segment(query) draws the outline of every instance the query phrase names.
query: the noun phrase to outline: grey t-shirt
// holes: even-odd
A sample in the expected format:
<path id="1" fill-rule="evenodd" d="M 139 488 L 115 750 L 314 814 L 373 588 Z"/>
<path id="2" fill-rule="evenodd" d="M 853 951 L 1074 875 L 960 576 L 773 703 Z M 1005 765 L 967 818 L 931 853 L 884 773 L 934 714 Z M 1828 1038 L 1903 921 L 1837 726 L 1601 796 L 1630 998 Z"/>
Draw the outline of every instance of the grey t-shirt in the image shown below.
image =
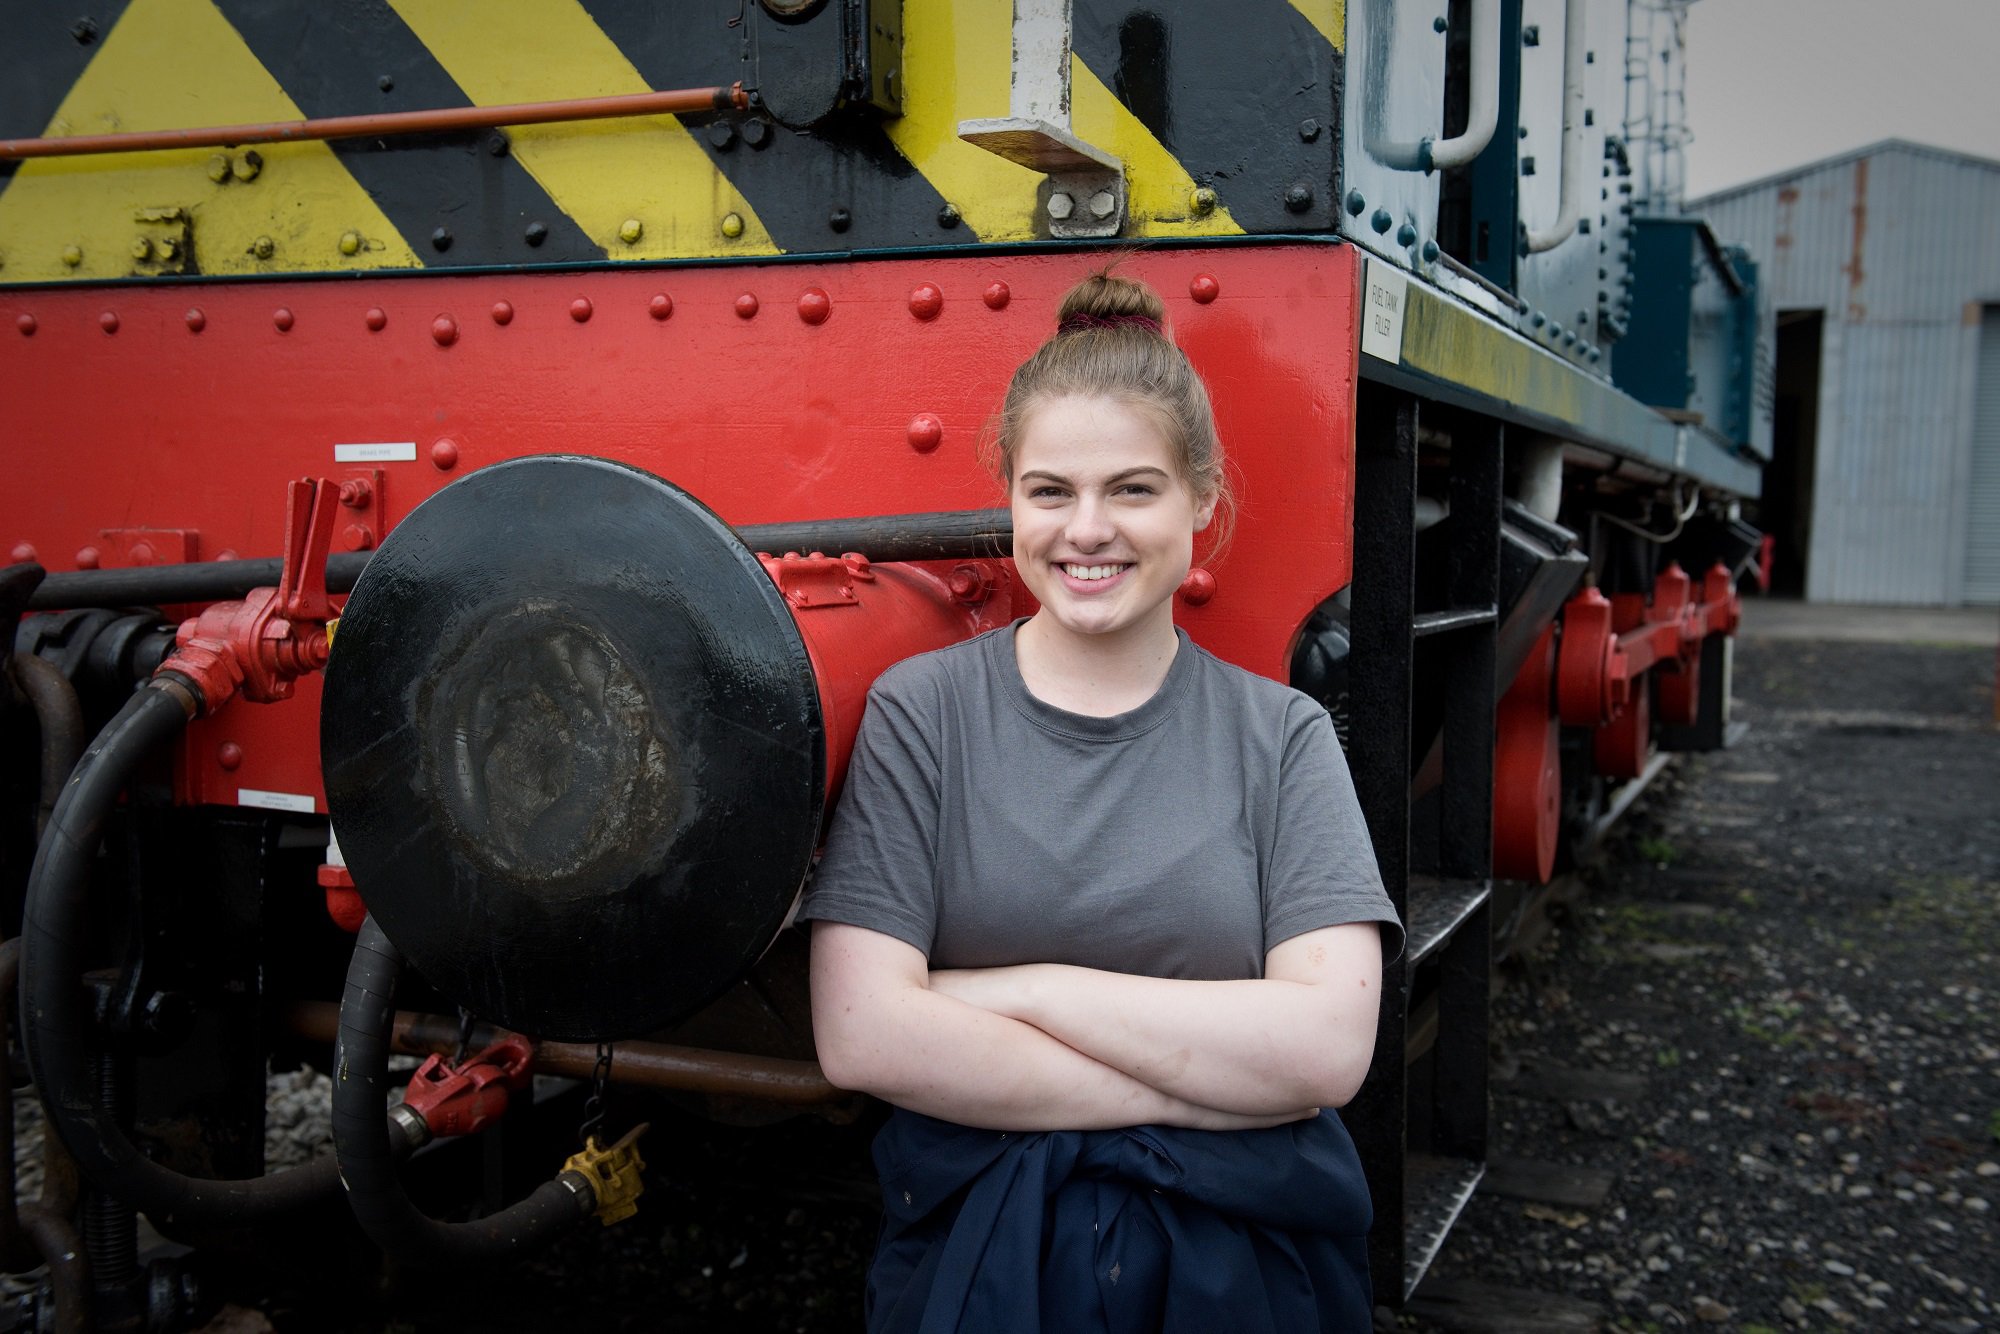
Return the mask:
<path id="1" fill-rule="evenodd" d="M 1348 771 L 1328 716 L 1310 697 L 1217 659 L 1181 635 L 1178 650 L 1160 690 L 1138 709 L 1105 719 L 1068 713 L 1033 697 L 1021 678 L 1013 649 L 1017 624 L 902 662 L 881 676 L 871 693 L 824 856 L 798 916 L 862 926 L 910 943 L 937 969 L 1051 962 L 1176 979 L 1260 978 L 1268 949 L 1307 930 L 1354 921 L 1383 922 L 1385 958 L 1400 952 L 1402 932 L 1383 888 Z"/>

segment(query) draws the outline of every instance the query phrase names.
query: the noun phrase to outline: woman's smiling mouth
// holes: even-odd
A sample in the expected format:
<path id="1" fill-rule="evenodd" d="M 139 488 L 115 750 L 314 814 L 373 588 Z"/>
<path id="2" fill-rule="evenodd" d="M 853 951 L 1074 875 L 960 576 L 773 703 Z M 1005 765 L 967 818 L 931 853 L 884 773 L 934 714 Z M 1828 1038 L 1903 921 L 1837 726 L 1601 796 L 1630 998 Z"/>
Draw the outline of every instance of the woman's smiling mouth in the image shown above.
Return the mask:
<path id="1" fill-rule="evenodd" d="M 1132 563 L 1106 563 L 1088 564 L 1073 562 L 1060 562 L 1057 567 L 1063 574 L 1068 585 L 1093 592 L 1107 587 L 1132 568 Z"/>

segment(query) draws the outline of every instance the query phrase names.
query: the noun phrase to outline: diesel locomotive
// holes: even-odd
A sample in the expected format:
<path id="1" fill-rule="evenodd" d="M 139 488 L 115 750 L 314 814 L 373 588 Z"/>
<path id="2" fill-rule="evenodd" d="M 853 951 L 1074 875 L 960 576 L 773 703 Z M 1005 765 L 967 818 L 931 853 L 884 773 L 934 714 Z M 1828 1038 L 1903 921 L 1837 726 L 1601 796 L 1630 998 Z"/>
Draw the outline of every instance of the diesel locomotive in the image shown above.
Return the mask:
<path id="1" fill-rule="evenodd" d="M 981 443 L 1009 373 L 1048 333 L 1059 293 L 1109 259 L 1165 294 L 1173 334 L 1211 386 L 1242 512 L 1227 548 L 1199 548 L 1175 616 L 1211 652 L 1311 693 L 1334 713 L 1409 948 L 1387 977 L 1374 1073 L 1346 1115 L 1372 1175 L 1378 1299 L 1407 1295 L 1480 1177 L 1487 1147 L 1487 990 L 1495 942 L 1666 752 L 1723 745 L 1736 585 L 1759 541 L 1738 517 L 1769 448 L 1755 265 L 1675 206 L 1672 0 L 1013 0 L 325 0 L 84 0 L 14 7 L 0 23 L 0 622 L 10 639 L 0 710 L 0 977 L 15 1023 L 11 1072 L 42 1099 L 50 1160 L 39 1202 L 0 1190 L 0 1253 L 16 1273 L 49 1267 L 14 1315 L 45 1328 L 175 1328 L 200 1304 L 170 1262 L 141 1263 L 134 1212 L 172 1239 L 227 1247 L 344 1198 L 369 1239 L 400 1254 L 494 1260 L 635 1207 L 640 1146 L 605 1132 L 472 1221 L 441 1221 L 411 1201 L 403 1160 L 433 1138 L 488 1133 L 531 1111 L 533 1076 L 652 1089 L 737 1120 L 852 1109 L 813 1065 L 801 933 L 789 927 L 872 680 L 888 665 L 1030 613 Z M 304 1054 L 333 1072 L 334 1158 L 265 1173 L 266 1067 Z"/>

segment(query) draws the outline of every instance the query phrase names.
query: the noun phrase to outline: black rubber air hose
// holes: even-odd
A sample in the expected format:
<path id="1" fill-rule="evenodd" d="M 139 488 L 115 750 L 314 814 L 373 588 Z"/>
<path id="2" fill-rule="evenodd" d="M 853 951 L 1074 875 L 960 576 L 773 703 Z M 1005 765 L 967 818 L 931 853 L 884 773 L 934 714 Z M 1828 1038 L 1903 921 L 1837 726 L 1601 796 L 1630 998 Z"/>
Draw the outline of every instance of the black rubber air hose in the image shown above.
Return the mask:
<path id="1" fill-rule="evenodd" d="M 330 1159 L 260 1179 L 218 1180 L 190 1177 L 152 1161 L 126 1136 L 98 1081 L 96 1015 L 83 984 L 90 933 L 86 895 L 92 864 L 108 818 L 138 764 L 177 737 L 188 722 L 196 696 L 186 681 L 162 676 L 136 692 L 79 759 L 39 845 L 28 887 L 22 934 L 21 1013 L 23 1044 L 49 1120 L 86 1177 L 104 1191 L 143 1211 L 157 1227 L 255 1224 L 298 1209 L 328 1195 L 336 1187 L 337 1171 Z"/>
<path id="2" fill-rule="evenodd" d="M 565 1170 L 517 1203 L 497 1213 L 465 1223 L 445 1224 L 421 1212 L 410 1200 L 395 1171 L 397 1154 L 385 1114 L 394 990 L 404 964 L 400 955 L 370 916 L 360 929 L 344 988 L 334 1066 L 333 1132 L 340 1175 L 359 1226 L 387 1253 L 403 1257 L 466 1261 L 500 1261 L 537 1249 L 595 1213 L 595 1189 L 582 1173 Z"/>

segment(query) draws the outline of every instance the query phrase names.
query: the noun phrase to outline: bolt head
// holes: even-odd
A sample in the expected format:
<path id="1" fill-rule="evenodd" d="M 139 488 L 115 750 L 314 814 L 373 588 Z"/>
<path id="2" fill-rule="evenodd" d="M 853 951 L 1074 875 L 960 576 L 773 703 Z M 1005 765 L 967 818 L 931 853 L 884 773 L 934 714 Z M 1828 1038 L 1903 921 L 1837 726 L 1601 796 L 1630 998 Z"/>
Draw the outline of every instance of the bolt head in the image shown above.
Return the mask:
<path id="1" fill-rule="evenodd" d="M 957 227 L 962 219 L 958 209 L 950 203 L 946 203 L 939 210 L 937 216 L 937 222 L 940 228 L 949 229 Z"/>
<path id="2" fill-rule="evenodd" d="M 366 525 L 352 524 L 346 527 L 342 535 L 343 546 L 349 551 L 361 551 L 370 549 L 374 544 L 374 535 Z"/>
<path id="3" fill-rule="evenodd" d="M 379 91 L 386 92 L 393 90 L 395 83 L 392 75 L 385 73 L 378 77 L 377 84 Z"/>
<path id="4" fill-rule="evenodd" d="M 771 127 L 769 123 L 760 119 L 753 119 L 745 122 L 740 129 L 741 138 L 753 148 L 761 148 L 770 139 Z"/>
<path id="5" fill-rule="evenodd" d="M 1073 214 L 1076 201 L 1067 193 L 1060 190 L 1051 193 L 1046 204 L 1047 215 L 1054 221 L 1065 221 Z"/>
<path id="6" fill-rule="evenodd" d="M 82 249 L 78 246 L 73 244 L 63 247 L 60 256 L 62 263 L 69 267 L 76 267 L 81 264 L 83 256 Z"/>
<path id="7" fill-rule="evenodd" d="M 16 564 L 34 563 L 39 557 L 36 550 L 31 544 L 24 542 L 15 545 L 10 552 L 10 562 Z"/>
<path id="8" fill-rule="evenodd" d="M 908 309 L 915 318 L 927 321 L 936 318 L 942 310 L 944 299 L 941 289 L 930 283 L 921 283 L 911 290 L 908 300 Z"/>
<path id="9" fill-rule="evenodd" d="M 259 236 L 252 242 L 251 251 L 258 260 L 269 260 L 275 255 L 275 242 L 270 236 Z"/>
<path id="10" fill-rule="evenodd" d="M 1116 211 L 1117 203 L 1115 196 L 1110 190 L 1095 192 L 1090 198 L 1089 207 L 1093 216 L 1100 221 L 1109 219 Z"/>
<path id="11" fill-rule="evenodd" d="M 342 233 L 338 242 L 338 248 L 340 253 L 345 256 L 353 256 L 359 253 L 362 246 L 362 239 L 359 233 L 353 230 L 349 230 Z"/>
<path id="12" fill-rule="evenodd" d="M 745 230 L 745 222 L 741 215 L 735 212 L 728 212 L 721 220 L 721 230 L 724 236 L 732 240 L 741 237 Z"/>
<path id="13" fill-rule="evenodd" d="M 852 215 L 847 208 L 836 207 L 829 212 L 828 221 L 829 228 L 836 233 L 845 233 L 851 225 Z"/>
<path id="14" fill-rule="evenodd" d="M 1192 191 L 1190 197 L 1191 211 L 1197 215 L 1205 215 L 1213 211 L 1219 200 L 1216 192 L 1212 187 L 1201 186 Z"/>
<path id="15" fill-rule="evenodd" d="M 440 315 L 434 319 L 431 328 L 432 338 L 440 347 L 449 347 L 458 340 L 459 330 L 455 320 L 448 315 Z"/>
<path id="16" fill-rule="evenodd" d="M 1197 304 L 1209 304 L 1218 298 L 1220 290 L 1219 282 L 1212 274 L 1200 273 L 1190 280 L 1189 291 L 1191 297 Z"/>
<path id="17" fill-rule="evenodd" d="M 1366 209 L 1366 199 L 1358 189 L 1350 189 L 1345 196 L 1343 202 L 1345 209 L 1350 215 L 1358 218 Z"/>
<path id="18" fill-rule="evenodd" d="M 223 769 L 232 771 L 240 767 L 244 757 L 243 750 L 239 744 L 232 742 L 225 742 L 218 747 L 217 762 Z"/>
<path id="19" fill-rule="evenodd" d="M 1370 224 L 1373 230 L 1379 234 L 1385 234 L 1393 223 L 1393 218 L 1386 210 L 1378 208 L 1371 217 Z"/>
<path id="20" fill-rule="evenodd" d="M 91 570 L 98 569 L 101 564 L 101 552 L 96 546 L 86 545 L 78 550 L 76 554 L 76 563 L 79 570 Z"/>
<path id="21" fill-rule="evenodd" d="M 454 237 L 450 229 L 444 226 L 436 227 L 430 237 L 430 242 L 435 250 L 442 252 L 447 251 L 453 243 Z"/>
<path id="22" fill-rule="evenodd" d="M 38 328 L 38 321 L 34 315 L 27 313 L 22 313 L 16 317 L 16 322 L 17 331 L 24 337 L 33 336 Z"/>
<path id="23" fill-rule="evenodd" d="M 187 328 L 194 333 L 200 333 L 206 328 L 206 314 L 198 307 L 194 307 L 187 310 L 184 315 L 184 321 Z"/>
<path id="24" fill-rule="evenodd" d="M 1301 141 L 1309 143 L 1316 141 L 1321 132 L 1321 123 L 1315 118 L 1306 118 L 1298 124 L 1298 134 Z"/>
<path id="25" fill-rule="evenodd" d="M 509 301 L 502 300 L 494 302 L 489 313 L 495 325 L 503 327 L 511 323 L 515 313 L 514 308 Z"/>
<path id="26" fill-rule="evenodd" d="M 739 295 L 734 301 L 734 309 L 739 318 L 747 320 L 754 318 L 759 309 L 759 300 L 753 293 L 746 292 Z"/>
<path id="27" fill-rule="evenodd" d="M 588 321 L 594 313 L 593 303 L 586 297 L 578 297 L 570 303 L 569 312 L 571 319 L 580 324 Z"/>
<path id="28" fill-rule="evenodd" d="M 254 150 L 248 150 L 235 156 L 231 161 L 231 174 L 237 180 L 247 182 L 254 180 L 260 174 L 263 163 L 262 155 Z"/>
<path id="29" fill-rule="evenodd" d="M 524 238 L 527 244 L 532 247 L 538 247 L 544 243 L 548 235 L 548 229 L 545 224 L 538 221 L 529 223 L 524 232 Z"/>
<path id="30" fill-rule="evenodd" d="M 1286 192 L 1284 199 L 1285 206 L 1290 212 L 1301 213 L 1312 207 L 1313 193 L 1310 186 L 1303 183 L 1295 183 Z"/>
<path id="31" fill-rule="evenodd" d="M 619 227 L 619 237 L 626 245 L 636 244 L 642 237 L 644 233 L 644 227 L 642 221 L 637 218 L 626 218 Z"/>
<path id="32" fill-rule="evenodd" d="M 364 323 L 371 332 L 380 332 L 388 322 L 386 312 L 379 307 L 371 307 L 364 313 Z"/>
<path id="33" fill-rule="evenodd" d="M 288 332 L 293 328 L 295 321 L 294 313 L 288 308 L 281 307 L 273 312 L 273 326 L 280 332 Z"/>
<path id="34" fill-rule="evenodd" d="M 671 297 L 663 292 L 652 296 L 648 306 L 648 311 L 651 318 L 657 321 L 664 321 L 671 317 L 674 308 L 674 304 Z"/>
<path id="35" fill-rule="evenodd" d="M 988 286 L 983 293 L 982 299 L 989 309 L 997 311 L 1005 308 L 1011 300 L 1011 290 L 1006 282 L 996 281 Z"/>
<path id="36" fill-rule="evenodd" d="M 1178 589 L 1182 601 L 1189 606 L 1198 607 L 1207 604 L 1214 596 L 1216 589 L 1216 578 L 1209 570 L 1194 567 L 1189 572 Z"/>
<path id="37" fill-rule="evenodd" d="M 145 262 L 153 257 L 153 245 L 150 239 L 143 237 L 138 237 L 132 243 L 130 249 L 131 256 L 136 261 Z"/>
<path id="38" fill-rule="evenodd" d="M 920 413 L 911 420 L 907 428 L 906 437 L 911 448 L 921 453 L 928 453 L 936 449 L 942 441 L 943 425 L 940 418 L 930 413 Z"/>
<path id="39" fill-rule="evenodd" d="M 441 471 L 449 471 L 457 466 L 460 456 L 459 448 L 451 439 L 440 439 L 433 444 L 429 452 L 434 467 Z"/>
<path id="40" fill-rule="evenodd" d="M 99 325 L 106 334 L 115 334 L 120 329 L 120 319 L 114 311 L 104 311 L 99 318 Z"/>
<path id="41" fill-rule="evenodd" d="M 831 307 L 830 298 L 824 290 L 817 288 L 808 288 L 798 297 L 797 308 L 799 318 L 808 325 L 817 326 L 824 323 L 830 315 Z"/>
<path id="42" fill-rule="evenodd" d="M 1435 32 L 1442 33 L 1448 31 L 1448 20 L 1444 15 L 1439 15 L 1433 19 L 1433 28 Z"/>
<path id="43" fill-rule="evenodd" d="M 1406 248 L 1415 245 L 1417 238 L 1417 232 L 1413 225 L 1406 222 L 1397 229 L 1397 243 Z"/>
<path id="44" fill-rule="evenodd" d="M 727 150 L 734 144 L 736 137 L 736 129 L 730 121 L 718 120 L 711 123 L 707 128 L 706 134 L 711 146 L 719 150 Z"/>
<path id="45" fill-rule="evenodd" d="M 1423 244 L 1420 251 L 1423 261 L 1427 263 L 1435 262 L 1439 258 L 1440 250 L 1435 240 L 1426 240 Z"/>
<path id="46" fill-rule="evenodd" d="M 210 158 L 206 167 L 206 174 L 211 181 L 220 184 L 229 179 L 231 174 L 231 164 L 227 154 L 217 153 Z"/>

